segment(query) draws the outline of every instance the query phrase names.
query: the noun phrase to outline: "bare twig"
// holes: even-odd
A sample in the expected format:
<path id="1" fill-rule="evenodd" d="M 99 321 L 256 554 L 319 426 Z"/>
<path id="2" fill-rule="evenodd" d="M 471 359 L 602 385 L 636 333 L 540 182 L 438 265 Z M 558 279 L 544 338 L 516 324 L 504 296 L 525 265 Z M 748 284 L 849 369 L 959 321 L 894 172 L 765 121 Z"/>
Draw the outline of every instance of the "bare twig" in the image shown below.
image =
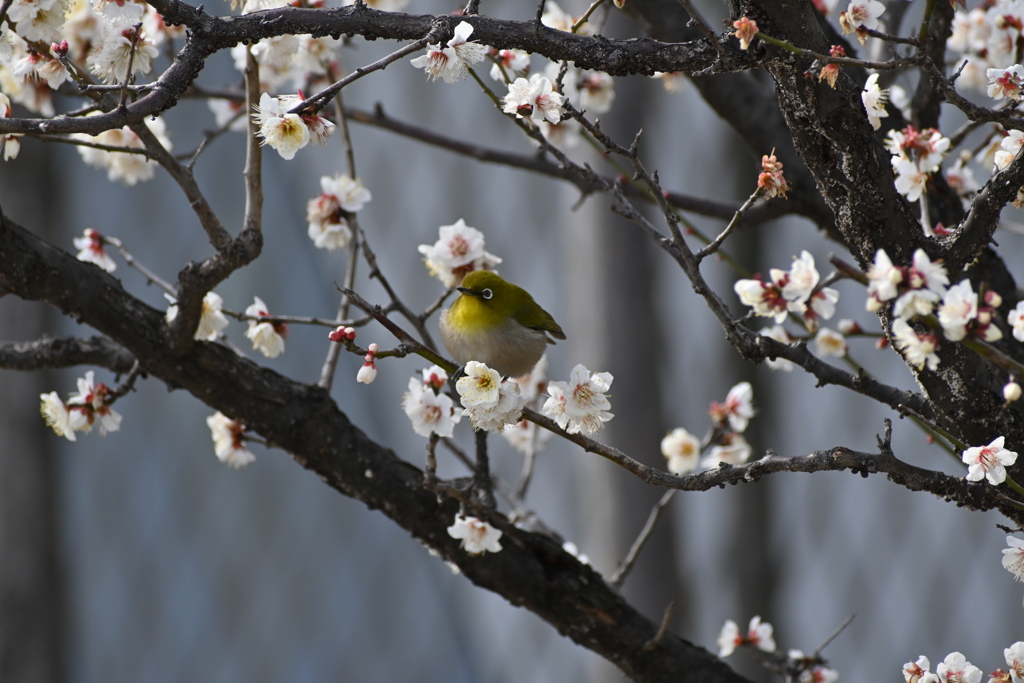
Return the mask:
<path id="1" fill-rule="evenodd" d="M 105 236 L 101 237 L 104 243 L 108 243 L 114 246 L 128 265 L 135 269 L 143 275 L 149 284 L 154 284 L 173 297 L 177 297 L 177 291 L 175 287 L 161 278 L 137 260 L 134 257 L 127 249 L 119 238 Z"/>
<path id="2" fill-rule="evenodd" d="M 262 225 L 262 211 L 263 197 L 261 173 L 261 146 L 257 137 L 258 127 L 253 117 L 247 115 L 247 126 L 248 130 L 246 150 L 246 160 L 243 173 L 245 180 L 245 209 L 243 226 L 247 229 L 260 230 Z M 260 99 L 259 65 L 252 53 L 251 45 L 245 45 L 245 55 L 246 61 L 245 73 L 246 103 L 244 111 L 248 112 Z"/>
<path id="3" fill-rule="evenodd" d="M 851 614 L 839 625 L 831 635 L 827 637 L 823 643 L 819 646 L 813 655 L 813 658 L 819 659 L 823 650 L 851 624 L 855 617 L 855 614 Z"/>
<path id="4" fill-rule="evenodd" d="M 137 47 L 140 36 L 142 23 L 138 23 L 133 27 L 126 75 L 120 89 L 120 100 L 117 108 L 122 111 L 127 111 L 125 106 L 128 96 L 128 87 L 132 79 L 132 74 L 134 66 L 134 60 Z"/>
<path id="5" fill-rule="evenodd" d="M 761 189 L 757 188 L 737 211 L 730 222 L 718 237 L 715 238 L 712 242 L 695 254 L 695 258 L 698 264 L 706 257 L 717 252 L 726 238 L 728 237 L 738 224 L 742 216 L 753 204 L 760 194 Z"/>
<path id="6" fill-rule="evenodd" d="M 724 56 L 724 49 L 718 40 L 717 36 L 700 14 L 693 6 L 690 0 L 677 0 L 690 17 L 688 25 L 697 27 L 715 48 L 720 57 Z"/>
<path id="7" fill-rule="evenodd" d="M 664 637 L 667 632 L 672 616 L 674 609 L 674 602 L 670 601 L 663 614 L 662 620 L 658 630 L 654 637 L 644 644 L 644 650 L 648 652 L 652 651 Z"/>
<path id="8" fill-rule="evenodd" d="M 317 93 L 293 106 L 288 113 L 300 113 L 309 108 L 315 110 L 321 108 L 325 102 L 332 98 L 346 86 L 364 76 L 377 70 L 382 69 L 399 59 L 407 55 L 424 48 L 434 37 L 433 30 L 428 36 L 409 44 L 377 61 L 363 67 L 359 67 L 350 74 Z"/>
<path id="9" fill-rule="evenodd" d="M 652 509 L 645 524 L 637 538 L 632 545 L 626 556 L 608 582 L 615 587 L 620 587 L 632 569 L 638 557 L 640 552 L 651 535 L 663 511 L 676 493 L 675 488 L 665 492 Z"/>

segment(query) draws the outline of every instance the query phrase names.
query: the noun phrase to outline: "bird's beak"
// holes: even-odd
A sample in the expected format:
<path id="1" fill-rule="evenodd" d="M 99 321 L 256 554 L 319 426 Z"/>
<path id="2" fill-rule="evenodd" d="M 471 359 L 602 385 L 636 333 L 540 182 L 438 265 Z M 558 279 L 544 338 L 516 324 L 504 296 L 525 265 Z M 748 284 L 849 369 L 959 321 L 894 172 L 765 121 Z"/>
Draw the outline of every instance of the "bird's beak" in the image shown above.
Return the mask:
<path id="1" fill-rule="evenodd" d="M 461 293 L 468 296 L 476 296 L 476 293 L 472 290 L 468 288 L 464 287 L 458 287 L 457 290 Z"/>

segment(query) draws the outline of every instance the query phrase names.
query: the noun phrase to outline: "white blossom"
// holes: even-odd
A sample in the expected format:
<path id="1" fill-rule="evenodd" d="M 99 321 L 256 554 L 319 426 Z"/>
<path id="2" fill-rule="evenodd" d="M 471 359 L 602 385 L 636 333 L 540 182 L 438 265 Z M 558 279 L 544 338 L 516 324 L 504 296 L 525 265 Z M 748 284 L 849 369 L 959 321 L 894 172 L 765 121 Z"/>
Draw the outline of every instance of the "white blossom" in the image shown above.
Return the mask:
<path id="1" fill-rule="evenodd" d="M 486 522 L 474 517 L 466 517 L 460 514 L 456 516 L 454 524 L 447 528 L 448 534 L 455 539 L 461 539 L 460 547 L 471 555 L 477 555 L 487 552 L 497 553 L 503 549 L 499 541 L 503 533 Z"/>
<path id="2" fill-rule="evenodd" d="M 260 128 L 259 134 L 265 144 L 273 148 L 286 160 L 292 159 L 297 151 L 307 145 L 310 141 L 310 131 L 303 120 L 298 114 L 288 113 L 288 107 L 284 105 L 280 99 L 271 96 L 267 93 L 263 93 L 253 115 L 253 119 Z"/>
<path id="3" fill-rule="evenodd" d="M 893 344 L 902 351 L 907 362 L 914 367 L 921 371 L 927 364 L 928 369 L 933 371 L 937 369 L 939 362 L 939 358 L 934 352 L 937 344 L 935 338 L 929 334 L 920 337 L 905 320 L 898 318 L 892 322 Z"/>
<path id="4" fill-rule="evenodd" d="M 501 259 L 485 251 L 483 234 L 475 228 L 467 226 L 464 220 L 460 218 L 455 224 L 439 227 L 439 240 L 432 245 L 419 245 L 418 251 L 425 256 L 424 261 L 430 273 L 448 287 L 458 286 L 466 274 L 475 270 L 493 270 L 494 266 L 501 263 Z"/>
<path id="5" fill-rule="evenodd" d="M 57 435 L 66 437 L 70 441 L 76 441 L 75 431 L 71 424 L 71 414 L 67 405 L 63 403 L 55 390 L 47 394 L 40 394 L 41 403 L 40 410 L 48 426 L 52 428 Z"/>
<path id="6" fill-rule="evenodd" d="M 700 441 L 684 428 L 676 428 L 661 440 L 661 451 L 664 457 L 668 460 L 667 467 L 670 472 L 677 475 L 684 475 L 694 470 L 698 465 L 701 452 Z"/>
<path id="7" fill-rule="evenodd" d="M 469 67 L 483 60 L 487 48 L 477 43 L 468 41 L 468 37 L 472 34 L 473 28 L 469 23 L 463 21 L 455 27 L 454 36 L 443 49 L 439 44 L 428 45 L 426 54 L 411 60 L 410 64 L 416 68 L 423 68 L 431 80 L 441 79 L 448 83 L 453 83 L 465 76 Z"/>
<path id="8" fill-rule="evenodd" d="M 613 414 L 607 412 L 611 406 L 605 394 L 613 381 L 612 374 L 605 372 L 591 374 L 585 366 L 578 364 L 571 370 L 569 382 L 549 382 L 548 389 L 549 397 L 543 407 L 543 412 L 556 420 L 560 427 L 571 434 L 581 433 L 592 434 L 603 428 L 603 423 L 613 419 Z"/>
<path id="9" fill-rule="evenodd" d="M 824 357 L 833 356 L 841 358 L 845 356 L 847 352 L 847 346 L 844 335 L 828 328 L 821 328 L 817 333 L 814 339 L 814 345 L 818 355 Z"/>
<path id="10" fill-rule="evenodd" d="M 255 460 L 255 455 L 245 448 L 242 436 L 244 429 L 241 424 L 227 417 L 219 411 L 213 415 L 208 417 L 206 421 L 211 433 L 217 458 L 233 469 L 238 469 L 247 465 Z"/>
<path id="11" fill-rule="evenodd" d="M 942 662 L 937 665 L 937 675 L 941 683 L 980 683 L 983 674 L 981 670 L 967 661 L 964 655 L 959 652 L 955 652 L 948 655 Z"/>
<path id="12" fill-rule="evenodd" d="M 412 424 L 414 432 L 428 438 L 433 432 L 442 437 L 449 437 L 453 435 L 454 425 L 460 421 L 462 414 L 454 409 L 452 400 L 447 394 L 439 393 L 419 379 L 414 377 L 409 380 L 409 391 L 403 395 L 402 407 Z"/>
<path id="13" fill-rule="evenodd" d="M 969 280 L 965 279 L 947 290 L 942 302 L 937 311 L 939 321 L 943 329 L 946 338 L 952 341 L 960 341 L 967 335 L 967 325 L 978 316 L 978 296 L 973 290 Z"/>
<path id="14" fill-rule="evenodd" d="M 80 250 L 76 256 L 78 260 L 93 263 L 107 272 L 112 272 L 116 269 L 116 265 L 112 258 L 106 252 L 102 235 L 93 229 L 86 229 L 82 237 L 73 238 L 74 246 Z"/>
<path id="15" fill-rule="evenodd" d="M 273 359 L 285 351 L 285 337 L 287 333 L 287 325 L 283 323 L 275 323 L 268 321 L 249 320 L 245 336 L 253 342 L 253 349 L 258 350 L 265 356 Z M 247 307 L 245 312 L 246 316 L 266 317 L 270 316 L 269 310 L 265 303 L 258 297 L 254 297 L 254 304 Z"/>
<path id="16" fill-rule="evenodd" d="M 203 299 L 200 321 L 193 338 L 200 341 L 216 341 L 220 334 L 228 325 L 229 321 L 222 312 L 223 300 L 219 295 L 211 291 L 206 294 Z M 171 303 L 167 310 L 165 318 L 169 325 L 178 315 L 178 304 L 171 296 L 164 294 Z"/>
<path id="17" fill-rule="evenodd" d="M 962 455 L 962 461 L 970 467 L 967 476 L 967 481 L 979 481 L 986 478 L 992 486 L 1003 483 L 1007 478 L 1006 468 L 1015 464 L 1017 453 L 1004 448 L 1005 437 L 999 436 L 986 446 L 968 448 Z"/>
<path id="18" fill-rule="evenodd" d="M 509 84 L 509 92 L 502 101 L 503 105 L 502 109 L 506 113 L 513 114 L 518 118 L 529 118 L 535 125 L 545 121 L 554 124 L 559 122 L 564 109 L 565 96 L 555 90 L 552 82 L 546 77 L 540 74 L 533 74 L 530 79 L 520 78 Z"/>
<path id="19" fill-rule="evenodd" d="M 878 83 L 879 74 L 873 73 L 868 78 L 861 94 L 861 98 L 871 124 L 874 130 L 879 130 L 881 126 L 881 120 L 879 119 L 889 117 L 885 107 L 888 100 L 888 91 L 881 89 Z"/>
<path id="20" fill-rule="evenodd" d="M 770 338 L 785 344 L 790 344 L 793 340 L 783 326 L 778 324 L 771 327 L 760 330 L 759 334 Z M 791 372 L 794 368 L 793 362 L 784 358 L 769 359 L 765 360 L 766 365 L 773 371 Z"/>
<path id="21" fill-rule="evenodd" d="M 1024 581 L 1024 540 L 1008 535 L 1006 539 L 1008 547 L 1002 550 L 1003 555 L 1002 562 L 1003 567 L 1012 574 L 1017 581 Z"/>
<path id="22" fill-rule="evenodd" d="M 499 433 L 508 425 L 513 425 L 519 422 L 526 400 L 520 393 L 518 384 L 513 381 L 502 381 L 498 372 L 477 361 L 470 361 L 465 365 L 464 376 L 456 382 L 456 389 L 460 396 L 465 409 L 464 414 L 468 416 L 475 430 Z"/>

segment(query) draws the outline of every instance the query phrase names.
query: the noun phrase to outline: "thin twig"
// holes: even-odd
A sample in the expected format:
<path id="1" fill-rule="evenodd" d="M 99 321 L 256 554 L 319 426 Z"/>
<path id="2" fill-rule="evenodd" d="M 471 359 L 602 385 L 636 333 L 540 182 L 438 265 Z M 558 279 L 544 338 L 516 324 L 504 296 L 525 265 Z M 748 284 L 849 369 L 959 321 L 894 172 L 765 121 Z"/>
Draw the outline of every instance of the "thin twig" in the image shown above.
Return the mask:
<path id="1" fill-rule="evenodd" d="M 638 557 L 640 552 L 651 535 L 664 509 L 672 499 L 676 492 L 675 488 L 665 492 L 652 509 L 645 524 L 637 538 L 632 545 L 625 558 L 609 580 L 609 584 L 616 587 L 620 587 L 632 569 Z"/>
<path id="2" fill-rule="evenodd" d="M 352 293 L 348 293 L 354 285 L 356 267 L 358 262 L 360 241 L 359 242 L 358 225 L 353 215 L 349 224 L 353 230 L 354 234 L 349 246 L 348 259 L 344 281 L 345 285 L 339 305 L 337 320 L 343 320 L 348 317 L 349 307 L 352 300 Z M 331 343 L 322 368 L 318 385 L 329 391 L 332 386 L 337 364 L 340 356 L 341 348 L 340 344 Z M 376 318 L 371 311 L 364 309 L 367 313 Z"/>
<path id="3" fill-rule="evenodd" d="M 104 236 L 102 237 L 103 243 L 108 243 L 114 246 L 128 265 L 138 271 L 146 278 L 148 283 L 156 285 L 173 297 L 177 297 L 177 289 L 172 285 L 157 275 L 135 259 L 133 255 L 127 250 L 123 243 L 119 238 Z"/>
<path id="4" fill-rule="evenodd" d="M 687 24 L 691 26 L 695 25 L 701 31 L 714 47 L 718 53 L 720 57 L 724 57 L 724 49 L 718 40 L 717 36 L 700 14 L 697 11 L 689 0 L 678 0 L 680 4 L 689 15 L 691 20 Z"/>
<path id="5" fill-rule="evenodd" d="M 820 659 L 822 651 L 851 624 L 855 617 L 855 614 L 850 614 L 835 630 L 817 649 L 813 655 L 813 658 Z"/>
<path id="6" fill-rule="evenodd" d="M 263 197 L 261 167 L 262 149 L 257 135 L 258 127 L 253 117 L 247 116 L 247 133 L 246 158 L 243 174 L 245 181 L 245 209 L 243 225 L 245 229 L 261 230 Z M 260 93 L 259 65 L 252 53 L 251 45 L 245 45 L 245 57 L 246 61 L 245 72 L 246 102 L 243 111 L 247 112 L 259 101 Z"/>
<path id="7" fill-rule="evenodd" d="M 595 10 L 603 4 L 607 0 L 595 0 L 586 11 L 572 26 L 570 30 L 571 33 L 577 33 L 580 28 L 587 22 Z"/>
<path id="8" fill-rule="evenodd" d="M 338 92 L 348 85 L 362 77 L 377 70 L 382 69 L 399 59 L 411 53 L 424 48 L 433 38 L 433 31 L 428 36 L 409 44 L 377 61 L 363 67 L 358 68 L 350 74 L 317 93 L 293 106 L 288 113 L 298 114 L 309 108 L 315 110 L 320 108 L 319 102 L 330 100 Z"/>
<path id="9" fill-rule="evenodd" d="M 739 223 L 742 216 L 753 204 L 759 196 L 761 191 L 759 186 L 737 211 L 730 222 L 718 237 L 715 238 L 712 242 L 695 254 L 695 258 L 698 264 L 706 257 L 718 251 L 724 241 L 731 233 Z"/>
<path id="10" fill-rule="evenodd" d="M 132 79 L 132 74 L 134 66 L 134 58 L 141 32 L 142 23 L 138 23 L 133 28 L 126 75 L 121 87 L 120 101 L 117 108 L 121 111 L 127 111 L 125 106 L 128 96 L 128 86 Z"/>
<path id="11" fill-rule="evenodd" d="M 674 601 L 670 601 L 666 607 L 660 626 L 654 637 L 645 643 L 643 647 L 645 652 L 649 652 L 653 650 L 664 637 L 667 632 L 672 616 L 674 609 Z"/>

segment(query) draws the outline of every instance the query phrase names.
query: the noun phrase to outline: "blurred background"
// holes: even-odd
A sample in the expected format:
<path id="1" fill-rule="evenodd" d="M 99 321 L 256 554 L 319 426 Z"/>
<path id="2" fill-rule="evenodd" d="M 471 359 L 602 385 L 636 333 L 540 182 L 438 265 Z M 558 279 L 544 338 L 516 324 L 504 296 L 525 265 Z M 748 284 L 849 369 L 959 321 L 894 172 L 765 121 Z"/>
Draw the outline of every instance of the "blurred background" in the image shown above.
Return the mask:
<path id="1" fill-rule="evenodd" d="M 253 446 L 257 462 L 237 472 L 217 461 L 205 419 L 213 409 L 150 378 L 116 406 L 125 417 L 120 432 L 68 442 L 49 431 L 38 411 L 38 395 L 55 390 L 65 398 L 88 367 L 56 372 L 0 373 L 0 680 L 159 683 L 183 681 L 614 681 L 622 678 L 615 667 L 559 635 L 537 617 L 467 583 L 383 516 L 331 490 L 282 452 Z M 839 445 L 872 451 L 884 417 L 894 418 L 894 452 L 913 464 L 961 475 L 964 468 L 911 424 L 871 401 L 835 387 L 820 388 L 803 372 L 777 373 L 741 362 L 678 268 L 596 196 L 584 201 L 569 184 L 471 160 L 369 127 L 351 124 L 358 172 L 374 196 L 359 218 L 387 276 L 413 309 L 427 307 L 444 289 L 424 268 L 416 246 L 436 242 L 439 228 L 462 218 L 487 236 L 487 250 L 503 258 L 501 275 L 529 289 L 568 334 L 549 354 L 549 376 L 564 380 L 575 363 L 613 374 L 612 420 L 602 438 L 647 464 L 664 467 L 659 441 L 674 426 L 705 433 L 708 406 L 741 379 L 753 382 L 758 413 L 747 435 L 756 451 L 795 455 Z M 1005 542 L 998 515 L 972 513 L 873 476 L 778 474 L 756 484 L 676 496 L 622 591 L 655 622 L 673 602 L 672 632 L 711 650 L 726 618 L 745 624 L 755 614 L 774 624 L 778 646 L 812 652 L 852 613 L 857 618 L 824 652 L 845 681 L 898 680 L 902 664 L 924 653 L 935 663 L 956 649 L 986 672 L 1003 665 L 1002 649 L 1023 636 L 1022 591 L 999 563 Z M 185 263 L 212 252 L 180 190 L 159 170 L 155 180 L 126 189 L 83 164 L 74 148 L 25 139 L 19 158 L 0 166 L 0 204 L 5 214 L 73 254 L 72 239 L 88 227 L 123 240 L 135 257 L 169 281 Z M 346 170 L 338 136 L 324 148 L 305 148 L 289 163 L 268 149 L 264 157 L 266 243 L 260 259 L 216 288 L 230 310 L 243 311 L 259 295 L 275 313 L 333 317 L 347 254 L 316 250 L 306 235 L 305 203 L 320 192 L 318 178 Z M 738 204 L 753 191 L 762 151 L 745 148 L 689 86 L 670 94 L 656 78 L 616 78 L 616 102 L 602 124 L 625 144 L 643 127 L 641 153 L 667 189 Z M 608 576 L 615 570 L 662 492 L 574 445 L 553 441 L 540 455 L 528 505 Z M 430 83 L 404 60 L 345 89 L 346 104 L 368 110 L 379 103 L 389 115 L 477 145 L 532 154 L 532 145 L 494 109 L 473 81 Z M 420 466 L 427 442 L 410 429 L 400 398 L 422 361 L 385 359 L 373 386 L 354 382 L 362 359 L 342 356 L 332 394 L 342 410 L 370 436 Z M 829 252 L 843 252 L 805 221 L 791 218 L 737 233 L 725 248 L 755 272 L 787 267 L 792 256 L 807 248 L 825 276 Z M 215 139 L 196 164 L 197 179 L 229 230 L 241 229 L 243 135 Z M 88 336 L 94 333 L 44 306 L 0 298 L 0 341 L 28 341 L 44 333 Z M 257 360 L 299 381 L 316 383 L 328 345 L 325 329 L 293 325 L 283 357 Z M 187 100 L 166 115 L 175 152 L 191 151 L 214 122 L 204 102 Z M 892 350 L 876 351 L 871 340 L 851 340 L 851 354 L 888 383 L 914 389 L 911 375 Z M 843 282 L 838 314 L 877 330 L 860 288 Z M 124 287 L 154 307 L 166 308 L 162 293 L 115 257 Z M 395 45 L 356 39 L 342 54 L 347 71 L 387 54 Z M 198 82 L 211 88 L 237 85 L 239 78 L 224 52 L 212 58 Z M 492 463 L 502 478 L 514 483 L 523 461 L 502 439 L 492 439 Z M 738 274 L 711 258 L 703 270 L 728 300 Z M 1024 257 L 1022 237 L 1007 233 L 996 236 L 1010 268 Z M 486 2 L 489 15 L 532 18 L 532 6 Z M 361 262 L 356 288 L 372 302 L 386 299 Z M 614 13 L 604 33 L 614 37 L 640 34 L 630 20 Z M 770 680 L 740 651 L 728 661 L 755 680 Z M 359 331 L 360 343 L 394 344 L 386 330 L 372 326 Z M 409 12 L 448 12 L 449 2 L 414 0 Z M 616 173 L 583 143 L 570 154 Z M 244 325 L 234 322 L 226 333 L 249 354 Z M 459 464 L 441 451 L 440 475 L 462 475 Z M 716 235 L 723 223 L 694 217 L 701 230 Z M 470 446 L 469 425 L 460 426 L 456 440 Z M 563 6 L 578 16 L 587 3 L 566 1 Z M 97 368 L 97 382 L 116 383 L 110 372 Z"/>

